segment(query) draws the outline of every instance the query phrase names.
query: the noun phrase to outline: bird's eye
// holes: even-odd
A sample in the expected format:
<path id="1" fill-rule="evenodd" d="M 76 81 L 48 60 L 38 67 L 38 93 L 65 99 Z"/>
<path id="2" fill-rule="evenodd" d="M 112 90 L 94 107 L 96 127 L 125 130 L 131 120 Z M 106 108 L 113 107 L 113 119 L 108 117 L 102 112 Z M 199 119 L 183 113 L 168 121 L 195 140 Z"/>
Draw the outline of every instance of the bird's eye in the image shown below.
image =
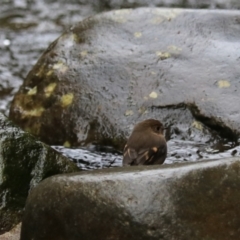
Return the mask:
<path id="1" fill-rule="evenodd" d="M 157 125 L 156 130 L 159 131 L 160 129 L 159 125 L 158 127 Z"/>

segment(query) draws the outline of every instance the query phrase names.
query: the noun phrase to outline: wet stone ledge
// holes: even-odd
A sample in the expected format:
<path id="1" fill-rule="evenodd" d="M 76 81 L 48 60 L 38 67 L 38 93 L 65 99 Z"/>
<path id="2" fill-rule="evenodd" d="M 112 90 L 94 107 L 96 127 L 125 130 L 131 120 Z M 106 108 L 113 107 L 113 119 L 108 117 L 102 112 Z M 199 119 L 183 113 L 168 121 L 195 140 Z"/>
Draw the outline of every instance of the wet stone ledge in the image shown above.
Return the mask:
<path id="1" fill-rule="evenodd" d="M 21 240 L 28 240 L 32 239 L 39 240 L 77 239 L 92 240 L 118 240 L 122 239 L 135 240 L 157 240 L 161 239 L 170 240 L 195 240 L 210 239 L 214 240 L 239 239 L 240 211 L 238 206 L 240 197 L 239 187 L 240 181 L 240 158 L 229 158 L 222 160 L 214 160 L 195 163 L 159 166 L 148 166 L 109 169 L 54 176 L 42 181 L 30 194 L 27 201 L 25 213 L 22 224 Z"/>

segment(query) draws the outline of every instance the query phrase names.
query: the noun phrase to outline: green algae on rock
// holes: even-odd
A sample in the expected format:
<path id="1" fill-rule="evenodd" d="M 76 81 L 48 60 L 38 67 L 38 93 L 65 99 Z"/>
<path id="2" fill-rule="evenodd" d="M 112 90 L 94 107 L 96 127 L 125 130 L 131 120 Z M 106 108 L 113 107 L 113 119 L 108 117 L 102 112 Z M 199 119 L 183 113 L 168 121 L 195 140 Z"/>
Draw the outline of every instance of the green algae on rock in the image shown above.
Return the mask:
<path id="1" fill-rule="evenodd" d="M 75 164 L 48 146 L 41 142 L 36 140 L 33 136 L 16 127 L 1 114 L 0 115 L 0 234 L 8 230 L 20 221 L 22 213 L 29 190 L 35 187 L 39 182 L 45 178 L 60 173 L 73 172 L 80 171 Z"/>

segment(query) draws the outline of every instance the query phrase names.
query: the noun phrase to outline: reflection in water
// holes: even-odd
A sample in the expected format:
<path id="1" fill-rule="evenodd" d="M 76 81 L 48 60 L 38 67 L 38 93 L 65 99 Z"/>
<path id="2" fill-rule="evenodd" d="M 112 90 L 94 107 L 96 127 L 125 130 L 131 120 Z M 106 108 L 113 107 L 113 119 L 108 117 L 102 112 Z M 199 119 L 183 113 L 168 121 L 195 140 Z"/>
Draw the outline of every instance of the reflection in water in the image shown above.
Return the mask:
<path id="1" fill-rule="evenodd" d="M 204 160 L 218 159 L 223 158 L 235 156 L 240 156 L 240 146 L 233 147 L 232 143 L 227 143 L 216 148 L 209 147 L 209 144 L 196 144 L 195 142 L 178 140 L 168 140 L 168 154 L 167 158 L 163 164 L 169 164 L 185 162 L 192 162 Z M 81 148 L 75 149 L 65 148 L 61 146 L 51 146 L 56 150 L 76 163 L 79 168 L 83 170 L 89 170 L 107 168 L 114 167 L 118 167 L 122 166 L 122 153 L 119 152 L 110 147 L 106 147 L 92 146 L 89 148 Z"/>

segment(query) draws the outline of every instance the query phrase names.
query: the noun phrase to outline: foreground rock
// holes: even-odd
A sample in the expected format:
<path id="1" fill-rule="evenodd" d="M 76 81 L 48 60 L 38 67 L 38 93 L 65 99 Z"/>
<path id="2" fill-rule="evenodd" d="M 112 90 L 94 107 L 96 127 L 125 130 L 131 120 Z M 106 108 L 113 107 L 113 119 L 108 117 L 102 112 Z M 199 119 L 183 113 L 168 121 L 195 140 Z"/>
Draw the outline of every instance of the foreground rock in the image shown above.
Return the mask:
<path id="1" fill-rule="evenodd" d="M 179 165 L 152 167 L 136 167 L 101 170 L 89 173 L 65 174 L 52 177 L 45 180 L 36 187 L 30 194 L 27 201 L 26 209 L 22 225 L 21 240 L 39 239 L 50 240 L 66 239 L 76 240 L 80 239 L 85 240 L 121 240 L 161 239 L 172 240 L 195 240 L 210 239 L 215 240 L 238 239 L 240 232 L 240 211 L 239 204 L 240 194 L 239 190 L 240 180 L 240 158 L 229 159 Z"/>
<path id="2" fill-rule="evenodd" d="M 70 161 L 48 146 L 37 140 L 29 134 L 24 132 L 10 122 L 0 113 L 0 191 L 0 234 L 10 229 L 20 221 L 22 214 L 22 209 L 24 208 L 29 189 L 35 187 L 39 182 L 45 178 L 55 174 L 78 171 L 78 168 Z"/>
<path id="3" fill-rule="evenodd" d="M 239 11 L 217 10 L 193 10 L 150 8 L 120 10 L 100 14 L 82 21 L 52 43 L 29 74 L 13 101 L 10 112 L 10 117 L 23 128 L 38 136 L 44 141 L 51 144 L 70 146 L 78 146 L 96 142 L 106 145 L 112 145 L 122 149 L 127 135 L 135 123 L 147 118 L 158 118 L 167 126 L 171 126 L 169 137 L 203 143 L 208 142 L 212 143 L 222 138 L 236 142 L 240 132 L 240 115 L 238 103 L 240 99 L 238 92 L 240 88 L 238 69 L 239 63 L 239 53 L 235 50 L 240 48 L 240 27 L 239 23 L 240 15 Z"/>

